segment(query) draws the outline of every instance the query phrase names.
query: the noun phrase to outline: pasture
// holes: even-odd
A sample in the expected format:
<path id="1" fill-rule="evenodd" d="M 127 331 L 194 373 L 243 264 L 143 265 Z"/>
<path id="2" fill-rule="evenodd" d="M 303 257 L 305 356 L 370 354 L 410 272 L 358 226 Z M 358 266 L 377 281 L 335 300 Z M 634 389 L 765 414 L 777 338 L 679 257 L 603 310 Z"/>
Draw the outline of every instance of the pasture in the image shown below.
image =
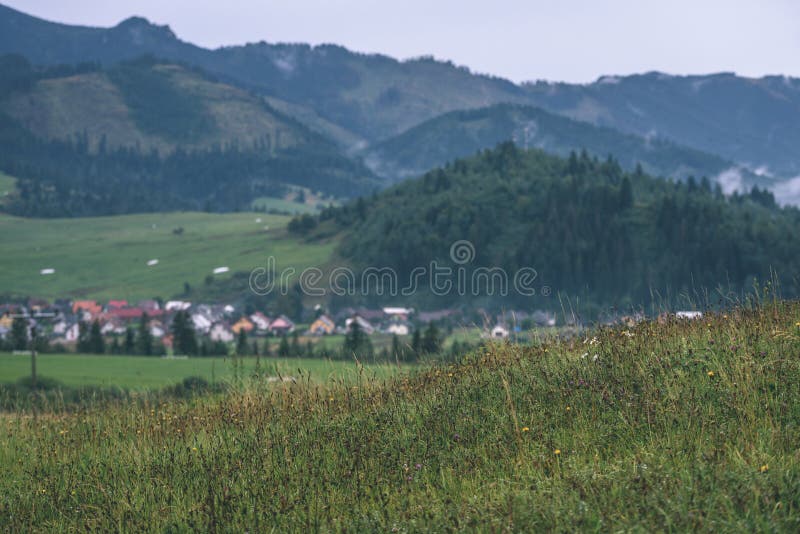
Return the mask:
<path id="1" fill-rule="evenodd" d="M 156 389 L 175 384 L 188 377 L 201 377 L 210 382 L 232 380 L 237 360 L 231 358 L 211 357 L 181 359 L 154 357 L 69 354 L 45 354 L 37 356 L 37 374 L 56 380 L 68 387 L 90 386 L 116 387 L 133 390 Z M 263 357 L 259 364 L 271 375 L 275 375 L 275 369 L 282 377 L 303 377 L 317 383 L 324 383 L 334 380 L 352 381 L 360 378 L 385 378 L 399 372 L 397 365 L 365 365 L 361 367 L 354 362 L 313 359 Z M 0 353 L 0 384 L 14 382 L 31 374 L 30 356 L 6 353 Z M 254 356 L 238 359 L 243 375 L 255 373 L 256 361 Z"/>
<path id="2" fill-rule="evenodd" d="M 184 213 L 160 213 L 107 217 L 64 219 L 29 219 L 0 214 L 0 234 L 2 241 L 0 259 L 0 294 L 58 298 L 126 299 L 132 301 L 157 297 L 167 298 L 182 293 L 185 282 L 194 287 L 202 287 L 207 277 L 229 277 L 237 271 L 247 272 L 264 265 L 268 256 L 276 257 L 277 268 L 294 267 L 299 273 L 304 267 L 325 265 L 328 261 L 337 242 L 331 241 L 308 244 L 288 234 L 285 228 L 291 217 L 253 213 L 213 214 L 188 212 Z M 211 274 L 217 267 L 229 267 L 229 272 L 219 275 Z M 44 269 L 55 269 L 55 273 L 47 275 L 39 274 Z M 154 259 L 158 264 L 148 265 Z"/>

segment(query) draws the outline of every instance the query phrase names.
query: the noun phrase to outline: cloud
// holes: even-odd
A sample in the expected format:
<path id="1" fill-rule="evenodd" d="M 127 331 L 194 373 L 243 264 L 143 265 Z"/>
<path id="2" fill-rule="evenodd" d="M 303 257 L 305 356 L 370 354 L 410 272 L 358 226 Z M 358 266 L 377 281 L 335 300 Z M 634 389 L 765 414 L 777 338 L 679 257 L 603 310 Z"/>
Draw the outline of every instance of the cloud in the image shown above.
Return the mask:
<path id="1" fill-rule="evenodd" d="M 800 206 L 800 176 L 781 182 L 773 186 L 772 190 L 778 202 L 783 205 L 791 205 Z"/>

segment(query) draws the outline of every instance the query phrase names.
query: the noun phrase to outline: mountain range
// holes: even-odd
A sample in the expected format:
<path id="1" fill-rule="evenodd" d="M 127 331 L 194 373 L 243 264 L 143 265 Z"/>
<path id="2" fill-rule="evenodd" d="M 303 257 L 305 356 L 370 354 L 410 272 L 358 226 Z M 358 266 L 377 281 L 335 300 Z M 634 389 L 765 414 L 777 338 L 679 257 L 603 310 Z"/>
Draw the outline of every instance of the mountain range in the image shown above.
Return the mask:
<path id="1" fill-rule="evenodd" d="M 242 114 L 256 104 L 268 109 L 256 123 L 220 128 L 221 116 L 217 113 L 217 130 L 189 139 L 153 141 L 153 133 L 134 128 L 104 132 L 108 143 L 127 143 L 139 137 L 139 147 L 192 148 L 233 138 L 244 140 L 259 137 L 276 124 L 292 122 L 336 146 L 341 155 L 352 158 L 357 168 L 362 157 L 376 175 L 365 181 L 381 186 L 507 139 L 560 153 L 583 148 L 602 157 L 610 151 L 626 169 L 639 162 L 652 173 L 679 179 L 702 174 L 722 183 L 726 190 L 747 189 L 752 185 L 769 186 L 783 202 L 800 202 L 800 173 L 796 149 L 800 142 L 800 80 L 779 76 L 749 79 L 726 73 L 697 76 L 673 76 L 656 72 L 624 77 L 606 76 L 584 85 L 544 82 L 518 84 L 499 78 L 470 72 L 467 68 L 425 57 L 401 61 L 383 55 L 355 53 L 337 45 L 273 44 L 262 42 L 209 50 L 181 40 L 168 27 L 155 25 L 140 17 L 132 17 L 111 28 L 92 28 L 48 22 L 0 5 L 0 54 L 20 54 L 37 66 L 75 65 L 94 61 L 107 71 L 119 63 L 149 55 L 160 59 L 162 73 L 185 80 L 189 71 L 204 79 L 205 89 L 219 91 L 240 102 Z M 31 95 L 19 96 L 0 107 L 38 137 L 65 136 L 59 122 L 80 126 L 79 103 L 71 116 L 60 115 L 57 102 L 50 107 L 41 105 L 54 90 L 69 91 L 67 82 L 40 83 Z M 330 187 L 349 197 L 364 192 L 364 188 Z M 34 117 L 50 108 L 52 117 Z"/>

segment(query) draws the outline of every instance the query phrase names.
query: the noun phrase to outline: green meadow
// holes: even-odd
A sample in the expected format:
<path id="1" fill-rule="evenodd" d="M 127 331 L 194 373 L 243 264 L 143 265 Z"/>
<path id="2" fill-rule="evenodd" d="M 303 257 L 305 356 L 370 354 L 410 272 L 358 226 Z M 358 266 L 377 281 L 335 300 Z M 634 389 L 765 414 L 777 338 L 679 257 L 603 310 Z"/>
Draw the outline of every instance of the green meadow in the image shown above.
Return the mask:
<path id="1" fill-rule="evenodd" d="M 287 234 L 286 227 L 290 217 L 255 213 L 214 214 L 189 212 L 185 213 L 159 213 L 123 216 L 64 219 L 29 219 L 0 214 L 0 294 L 34 296 L 47 298 L 142 299 L 158 296 L 165 298 L 182 293 L 184 281 L 195 287 L 203 286 L 207 276 L 227 278 L 237 271 L 247 272 L 264 265 L 268 256 L 275 256 L 278 269 L 293 267 L 299 271 L 308 266 L 322 266 L 328 262 L 336 243 L 332 241 L 309 244 Z M 229 267 L 228 273 L 213 276 L 212 271 L 219 267 Z M 40 275 L 41 269 L 56 269 L 53 275 Z M 158 260 L 157 265 L 147 266 L 150 260 Z"/>
<path id="2" fill-rule="evenodd" d="M 105 387 L 115 387 L 132 390 L 153 390 L 176 384 L 189 377 L 200 377 L 210 382 L 233 380 L 238 365 L 243 375 L 252 374 L 256 369 L 256 358 L 188 358 L 184 359 L 152 357 L 67 354 L 46 354 L 37 356 L 37 375 L 58 381 L 66 387 L 94 386 Z M 264 357 L 258 362 L 263 371 L 274 376 L 310 378 L 313 382 L 324 383 L 334 379 L 350 381 L 359 377 L 384 378 L 396 373 L 399 368 L 395 365 L 368 365 L 360 366 L 353 362 L 318 359 L 280 358 Z M 28 355 L 0 353 L 0 384 L 15 382 L 30 375 L 31 361 Z"/>
<path id="3" fill-rule="evenodd" d="M 43 411 L 6 413 L 0 420 L 0 527 L 4 531 L 195 531 L 454 532 L 799 532 L 800 520 L 800 303 L 777 302 L 761 307 L 741 308 L 691 321 L 644 322 L 633 328 L 601 328 L 580 337 L 546 339 L 534 345 L 492 344 L 468 355 L 458 364 L 422 368 L 409 374 L 350 382 L 244 383 L 221 394 L 157 402 L 126 400 L 74 410 L 52 407 Z"/>

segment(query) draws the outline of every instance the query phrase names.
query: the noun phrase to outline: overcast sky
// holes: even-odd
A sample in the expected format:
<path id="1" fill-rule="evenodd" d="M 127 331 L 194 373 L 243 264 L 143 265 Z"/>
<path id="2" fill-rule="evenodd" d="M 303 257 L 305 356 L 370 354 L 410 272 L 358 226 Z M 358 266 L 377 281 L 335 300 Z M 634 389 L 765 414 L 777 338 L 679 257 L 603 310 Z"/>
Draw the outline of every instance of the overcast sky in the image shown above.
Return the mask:
<path id="1" fill-rule="evenodd" d="M 588 82 L 604 74 L 625 74 L 655 70 L 676 74 L 733 71 L 743 75 L 785 74 L 800 77 L 800 0 L 789 0 L 323 0 L 0 0 L 11 7 L 54 21 L 95 26 L 112 26 L 131 15 L 139 15 L 159 24 L 168 24 L 180 38 L 208 48 L 256 41 L 281 42 L 336 43 L 361 52 L 379 52 L 403 59 L 424 54 L 450 60 L 479 72 L 490 73 L 518 81 L 539 79 Z"/>

